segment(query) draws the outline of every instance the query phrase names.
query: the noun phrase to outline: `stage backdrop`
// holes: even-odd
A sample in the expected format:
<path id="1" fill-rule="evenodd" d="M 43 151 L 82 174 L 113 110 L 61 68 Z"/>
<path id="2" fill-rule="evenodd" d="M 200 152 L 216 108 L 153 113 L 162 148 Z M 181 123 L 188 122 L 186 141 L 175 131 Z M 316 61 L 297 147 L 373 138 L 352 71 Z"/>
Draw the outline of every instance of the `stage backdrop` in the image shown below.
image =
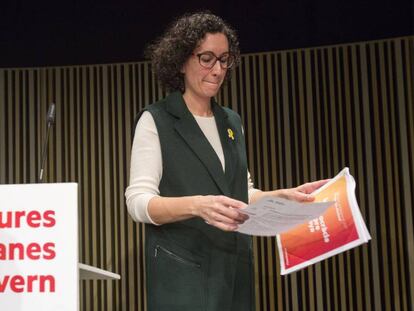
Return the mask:
<path id="1" fill-rule="evenodd" d="M 235 70 L 232 81 L 220 92 L 219 101 L 240 113 L 245 127 L 250 170 L 257 186 L 264 189 L 294 186 L 307 181 L 334 176 L 343 166 L 348 166 L 357 183 L 356 193 L 372 239 L 369 243 L 289 276 L 280 277 L 274 238 L 255 238 L 257 310 L 414 310 L 414 235 L 413 231 L 414 175 L 414 36 L 378 41 L 243 55 L 241 66 Z M 147 62 L 136 63 L 39 68 L 0 69 L 0 183 L 32 183 L 36 181 L 45 133 L 45 116 L 50 102 L 56 102 L 56 125 L 52 132 L 45 175 L 47 182 L 79 182 L 79 241 L 81 262 L 120 273 L 123 279 L 118 282 L 97 281 L 83 283 L 81 287 L 81 310 L 146 310 L 143 255 L 144 227 L 131 221 L 125 206 L 124 191 L 127 185 L 132 135 L 133 118 L 140 109 L 165 95 L 157 86 Z"/>

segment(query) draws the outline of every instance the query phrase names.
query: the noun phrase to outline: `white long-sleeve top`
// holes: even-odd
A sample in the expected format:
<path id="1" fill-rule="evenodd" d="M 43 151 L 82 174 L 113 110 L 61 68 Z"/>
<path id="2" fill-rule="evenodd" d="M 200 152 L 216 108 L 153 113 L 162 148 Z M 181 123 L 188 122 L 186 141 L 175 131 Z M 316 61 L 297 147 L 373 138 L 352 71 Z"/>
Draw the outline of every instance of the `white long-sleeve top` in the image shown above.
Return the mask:
<path id="1" fill-rule="evenodd" d="M 151 218 L 148 212 L 148 203 L 154 197 L 160 195 L 159 186 L 162 176 L 162 161 L 161 148 L 157 129 L 151 113 L 145 111 L 140 118 L 136 126 L 131 155 L 130 178 L 130 182 L 125 193 L 128 212 L 134 220 L 139 222 L 156 224 Z M 194 116 L 202 131 L 214 149 L 220 160 L 224 171 L 225 169 L 225 162 L 224 155 L 215 119 L 214 117 L 206 117 Z M 247 172 L 249 201 L 252 194 L 259 190 L 254 188 L 249 172 Z"/>

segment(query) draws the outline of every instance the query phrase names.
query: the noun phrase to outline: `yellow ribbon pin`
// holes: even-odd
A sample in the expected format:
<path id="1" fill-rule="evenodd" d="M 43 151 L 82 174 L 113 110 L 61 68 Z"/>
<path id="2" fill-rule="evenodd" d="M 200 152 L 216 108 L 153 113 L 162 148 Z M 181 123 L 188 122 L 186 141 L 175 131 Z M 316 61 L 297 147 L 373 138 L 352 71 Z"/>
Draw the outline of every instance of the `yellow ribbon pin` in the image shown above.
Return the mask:
<path id="1" fill-rule="evenodd" d="M 231 138 L 232 140 L 236 139 L 234 137 L 234 134 L 232 130 L 230 129 L 227 130 L 229 138 Z"/>

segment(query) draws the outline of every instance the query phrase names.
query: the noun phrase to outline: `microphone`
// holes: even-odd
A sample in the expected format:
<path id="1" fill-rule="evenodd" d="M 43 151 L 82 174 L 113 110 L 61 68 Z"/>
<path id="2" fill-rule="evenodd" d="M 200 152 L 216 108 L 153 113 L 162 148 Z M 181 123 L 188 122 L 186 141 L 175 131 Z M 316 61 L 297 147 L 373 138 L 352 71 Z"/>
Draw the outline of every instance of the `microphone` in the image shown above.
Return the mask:
<path id="1" fill-rule="evenodd" d="M 51 126 L 54 125 L 55 121 L 55 113 L 56 115 L 55 108 L 55 104 L 51 103 L 49 107 L 48 112 L 46 117 L 47 125 L 47 129 L 46 138 L 45 142 L 43 146 L 42 158 L 38 181 L 40 184 L 43 180 L 43 178 L 44 166 L 47 155 L 46 151 L 47 151 L 49 137 L 50 131 Z"/>
<path id="2" fill-rule="evenodd" d="M 51 125 L 53 125 L 55 122 L 55 104 L 53 103 L 51 103 L 49 107 L 49 109 L 47 115 L 47 122 L 48 126 Z"/>

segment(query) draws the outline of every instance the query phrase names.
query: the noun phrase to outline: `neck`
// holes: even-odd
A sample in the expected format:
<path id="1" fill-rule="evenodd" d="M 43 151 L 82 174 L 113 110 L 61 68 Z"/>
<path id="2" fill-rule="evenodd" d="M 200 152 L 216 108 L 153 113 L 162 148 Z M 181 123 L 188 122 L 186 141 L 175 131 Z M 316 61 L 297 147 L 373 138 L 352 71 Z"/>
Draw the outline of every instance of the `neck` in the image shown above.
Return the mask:
<path id="1" fill-rule="evenodd" d="M 206 98 L 200 98 L 192 95 L 186 92 L 183 95 L 184 100 L 190 112 L 194 115 L 204 117 L 208 117 L 213 116 L 210 99 Z"/>

